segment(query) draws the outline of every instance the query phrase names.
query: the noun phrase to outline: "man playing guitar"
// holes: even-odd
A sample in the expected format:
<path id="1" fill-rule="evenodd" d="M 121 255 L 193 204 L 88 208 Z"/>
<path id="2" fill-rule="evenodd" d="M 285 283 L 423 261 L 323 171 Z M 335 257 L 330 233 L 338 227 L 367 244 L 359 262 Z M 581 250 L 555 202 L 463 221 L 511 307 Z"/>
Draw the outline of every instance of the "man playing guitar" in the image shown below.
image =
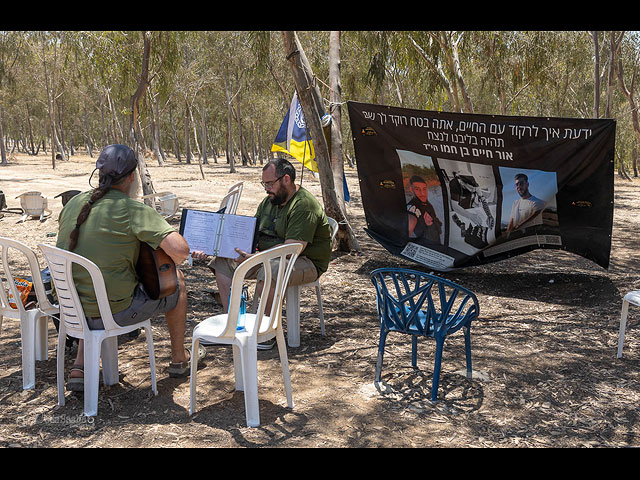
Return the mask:
<path id="1" fill-rule="evenodd" d="M 112 312 L 116 323 L 123 326 L 137 323 L 160 313 L 164 313 L 171 341 L 171 360 L 168 373 L 173 377 L 189 376 L 190 353 L 184 346 L 187 299 L 183 273 L 174 269 L 177 288 L 170 289 L 174 292 L 164 297 L 154 299 L 140 282 L 136 267 L 142 242 L 148 244 L 153 250 L 162 249 L 175 264 L 180 264 L 189 257 L 189 247 L 184 238 L 170 226 L 162 216 L 152 208 L 136 200 L 140 184 L 137 168 L 137 158 L 132 149 L 124 145 L 111 145 L 104 148 L 95 164 L 99 174 L 99 185 L 94 189 L 77 195 L 68 201 L 60 214 L 57 247 L 71 251 L 87 258 L 97 264 L 103 275 Z M 74 274 L 74 279 L 90 329 L 104 329 L 88 273 L 79 268 Z M 83 345 L 81 340 L 75 361 L 70 373 L 67 388 L 76 391 L 83 389 Z"/>

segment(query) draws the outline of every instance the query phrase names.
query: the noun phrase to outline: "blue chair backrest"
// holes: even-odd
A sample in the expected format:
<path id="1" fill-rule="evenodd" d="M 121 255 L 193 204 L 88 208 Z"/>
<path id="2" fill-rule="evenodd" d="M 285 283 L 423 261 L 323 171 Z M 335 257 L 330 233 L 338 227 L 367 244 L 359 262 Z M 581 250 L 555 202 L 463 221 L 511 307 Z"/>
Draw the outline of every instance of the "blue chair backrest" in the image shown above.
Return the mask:
<path id="1" fill-rule="evenodd" d="M 378 311 L 381 323 L 381 328 L 420 336 L 443 337 L 465 326 L 469 326 L 471 321 L 479 315 L 479 306 L 477 298 L 471 291 L 448 280 L 437 276 L 414 270 L 397 268 L 382 268 L 371 272 L 371 279 L 376 289 Z"/>

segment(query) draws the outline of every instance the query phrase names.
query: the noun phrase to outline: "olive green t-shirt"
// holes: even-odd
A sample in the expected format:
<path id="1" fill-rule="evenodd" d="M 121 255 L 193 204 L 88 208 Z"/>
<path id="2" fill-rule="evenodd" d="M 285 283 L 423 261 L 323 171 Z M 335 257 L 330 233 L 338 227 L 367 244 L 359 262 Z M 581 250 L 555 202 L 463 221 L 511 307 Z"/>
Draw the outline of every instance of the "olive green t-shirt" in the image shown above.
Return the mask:
<path id="1" fill-rule="evenodd" d="M 110 189 L 103 197 L 94 204 L 85 222 L 81 225 L 77 245 L 74 252 L 94 262 L 100 269 L 104 278 L 108 298 L 113 314 L 124 310 L 131 304 L 135 287 L 139 282 L 135 271 L 141 240 L 156 249 L 164 238 L 174 230 L 161 215 L 152 208 L 115 189 Z M 56 247 L 68 250 L 70 232 L 75 228 L 78 213 L 90 197 L 92 192 L 88 191 L 72 197 L 62 210 L 59 217 L 59 229 Z M 82 266 L 74 265 L 73 272 L 75 284 L 86 316 L 99 317 L 99 311 L 89 274 Z"/>
<path id="2" fill-rule="evenodd" d="M 265 250 L 290 239 L 306 241 L 307 245 L 300 255 L 309 258 L 315 266 L 319 276 L 327 270 L 331 255 L 331 230 L 326 216 L 322 207 L 318 201 L 309 191 L 301 187 L 284 206 L 273 205 L 267 196 L 260 204 L 255 215 L 258 219 L 258 250 Z"/>

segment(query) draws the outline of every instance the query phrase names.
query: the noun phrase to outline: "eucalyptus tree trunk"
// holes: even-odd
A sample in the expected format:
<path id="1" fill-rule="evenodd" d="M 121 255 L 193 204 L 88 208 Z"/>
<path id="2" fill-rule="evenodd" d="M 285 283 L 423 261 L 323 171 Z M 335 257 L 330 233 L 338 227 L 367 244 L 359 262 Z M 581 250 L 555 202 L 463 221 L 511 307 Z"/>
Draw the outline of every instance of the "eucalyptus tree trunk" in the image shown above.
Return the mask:
<path id="1" fill-rule="evenodd" d="M 55 144 L 57 149 L 60 153 L 61 158 L 63 161 L 67 161 L 66 153 L 58 135 L 58 130 L 55 125 L 55 122 L 52 127 L 52 131 L 54 136 Z"/>
<path id="2" fill-rule="evenodd" d="M 139 111 L 140 101 L 144 96 L 149 83 L 149 63 L 151 51 L 151 32 L 143 32 L 143 50 L 141 71 L 137 88 L 131 98 L 131 111 L 129 127 L 130 138 L 132 143 L 131 147 L 136 154 L 138 161 L 138 169 L 140 176 L 143 191 L 143 195 L 148 195 L 154 193 L 154 188 L 146 164 L 144 157 L 144 152 L 141 151 L 139 140 L 141 133 L 139 130 Z M 156 204 L 150 199 L 145 199 L 145 203 L 153 207 Z"/>
<path id="3" fill-rule="evenodd" d="M 164 160 L 165 162 L 164 154 L 161 148 L 159 120 L 157 101 L 157 97 L 149 92 L 148 96 L 149 98 L 151 110 L 150 123 L 152 142 L 152 149 L 157 159 L 159 166 L 164 166 Z"/>
<path id="4" fill-rule="evenodd" d="M 179 141 L 175 125 L 173 121 L 172 114 L 172 107 L 173 106 L 169 105 L 169 121 L 172 131 L 172 136 L 174 148 L 174 154 L 178 162 L 182 164 L 181 158 Z"/>
<path id="5" fill-rule="evenodd" d="M 246 144 L 246 140 L 242 122 L 240 102 L 240 96 L 238 94 L 236 104 L 236 118 L 238 126 L 238 133 L 240 148 L 241 162 L 244 167 L 248 164 L 248 154 Z"/>
<path id="6" fill-rule="evenodd" d="M 283 31 L 282 35 L 286 58 L 290 65 L 299 100 L 305 116 L 305 120 L 309 128 L 314 147 L 320 178 L 321 187 L 325 211 L 327 215 L 333 218 L 340 224 L 340 228 L 347 228 L 350 236 L 351 244 L 357 248 L 357 242 L 354 234 L 346 217 L 344 202 L 339 202 L 335 187 L 334 174 L 331 167 L 329 149 L 325 138 L 320 119 L 324 112 L 321 95 L 318 88 L 313 81 L 313 72 L 295 32 L 291 31 Z M 339 189 L 342 189 L 342 177 L 340 177 Z"/>
<path id="7" fill-rule="evenodd" d="M 197 153 L 198 151 L 199 158 L 201 158 L 202 154 L 198 139 L 199 137 L 198 131 L 198 127 L 199 123 L 194 120 L 193 111 L 193 105 L 190 105 L 189 110 L 190 119 L 190 123 L 193 127 L 193 138 L 196 149 Z"/>
<path id="8" fill-rule="evenodd" d="M 109 144 L 108 128 L 105 122 L 104 107 L 104 98 L 105 97 L 101 98 L 100 107 L 101 120 L 102 132 L 102 143 L 103 147 Z"/>
<path id="9" fill-rule="evenodd" d="M 462 70 L 460 65 L 458 45 L 461 40 L 463 33 L 460 33 L 457 39 L 454 39 L 451 43 L 451 62 L 456 81 L 460 88 L 465 105 L 466 113 L 473 113 L 474 111 L 470 95 L 467 88 L 462 74 Z"/>
<path id="10" fill-rule="evenodd" d="M 47 67 L 45 44 L 44 36 L 42 38 L 42 56 L 44 79 L 46 88 L 47 98 L 48 116 L 51 135 L 51 152 L 52 168 L 55 169 L 56 163 L 56 145 L 64 159 L 64 152 L 61 147 L 57 135 L 55 126 L 54 103 L 53 97 L 54 95 L 55 61 L 57 52 L 54 51 L 54 67 L 50 77 Z"/>
<path id="11" fill-rule="evenodd" d="M 56 109 L 58 120 L 57 122 L 58 126 L 57 130 L 59 133 L 59 145 L 61 149 L 61 154 L 64 161 L 68 160 L 66 154 L 69 150 L 67 143 L 65 139 L 65 131 L 63 118 L 64 108 L 64 102 L 61 104 L 59 100 L 56 100 Z"/>
<path id="12" fill-rule="evenodd" d="M 30 155 L 35 155 L 35 146 L 34 141 L 32 124 L 31 119 L 31 115 L 28 102 L 26 104 L 26 113 L 29 138 L 30 151 Z"/>
<path id="13" fill-rule="evenodd" d="M 638 113 L 638 107 L 634 99 L 635 91 L 635 80 L 637 72 L 632 72 L 632 78 L 630 86 L 627 86 L 625 82 L 622 61 L 620 58 L 617 70 L 618 83 L 622 92 L 627 99 L 631 113 L 633 130 L 639 143 L 640 141 L 640 121 Z M 632 155 L 632 162 L 635 176 L 637 177 L 637 159 L 634 148 Z M 624 169 L 623 159 L 621 157 L 620 162 L 623 169 Z M 637 68 L 634 64 L 634 69 Z"/>
<path id="14" fill-rule="evenodd" d="M 185 140 L 185 155 L 187 164 L 191 164 L 192 153 L 191 153 L 190 130 L 190 120 L 189 105 L 187 101 L 185 101 L 185 126 L 184 124 L 185 130 L 184 134 Z"/>
<path id="15" fill-rule="evenodd" d="M 458 46 L 464 33 L 428 32 L 431 39 L 439 45 L 442 56 L 435 57 L 429 54 L 415 41 L 411 35 L 408 35 L 408 39 L 430 67 L 437 72 L 443 84 L 448 91 L 449 95 L 453 102 L 454 111 L 472 113 L 474 111 L 470 95 L 466 86 L 463 76 L 459 58 L 459 50 Z M 441 57 L 444 58 L 448 73 L 444 69 L 442 64 Z"/>
<path id="16" fill-rule="evenodd" d="M 225 71 L 223 76 L 224 80 L 225 92 L 227 104 L 227 125 L 226 148 L 226 154 L 230 169 L 230 173 L 236 173 L 234 162 L 232 130 L 233 113 L 232 96 L 231 94 L 228 76 Z"/>
<path id="17" fill-rule="evenodd" d="M 207 149 L 208 142 L 207 141 L 207 122 L 206 109 L 204 105 L 202 107 L 202 115 L 200 131 L 202 147 L 202 164 L 208 164 Z"/>
<path id="18" fill-rule="evenodd" d="M 91 158 L 93 158 L 93 147 L 94 143 L 90 133 L 88 111 L 87 113 L 86 103 L 83 103 L 84 121 L 84 132 L 86 143 L 86 148 L 88 153 Z"/>
<path id="19" fill-rule="evenodd" d="M 444 86 L 447 90 L 449 95 L 453 102 L 453 107 L 455 112 L 461 112 L 462 110 L 459 101 L 457 91 L 453 82 L 450 81 L 441 64 L 440 60 L 433 60 L 422 47 L 409 35 L 408 38 L 414 47 L 431 68 L 437 72 L 440 79 Z"/>
<path id="20" fill-rule="evenodd" d="M 258 130 L 258 138 L 257 142 L 258 153 L 258 157 L 260 161 L 260 165 L 263 165 L 263 161 L 267 158 L 267 149 L 264 148 L 263 136 L 262 129 L 262 125 Z"/>
<path id="21" fill-rule="evenodd" d="M 257 164 L 256 159 L 257 154 L 256 135 L 256 130 L 255 123 L 252 118 L 251 121 L 251 134 L 250 138 L 251 162 L 252 166 Z"/>
<path id="22" fill-rule="evenodd" d="M 216 133 L 215 126 L 213 126 L 212 129 L 212 134 L 208 136 L 208 140 L 209 139 L 213 157 L 214 159 L 214 163 L 218 164 L 218 162 L 217 158 L 219 153 L 216 141 Z M 212 124 L 213 125 L 214 121 Z"/>
<path id="23" fill-rule="evenodd" d="M 109 109 L 111 113 L 111 120 L 110 125 L 112 132 L 113 143 L 114 142 L 122 143 L 123 140 L 119 140 L 123 137 L 122 134 L 122 128 L 118 119 L 112 99 L 110 94 L 110 90 L 107 88 L 107 97 L 109 104 Z"/>
<path id="24" fill-rule="evenodd" d="M 241 162 L 243 166 L 246 166 L 248 162 L 248 155 L 246 145 L 245 133 L 243 127 L 241 108 L 240 81 L 237 71 L 236 72 L 235 77 L 238 84 L 238 91 L 235 96 L 236 100 L 236 108 L 234 114 L 237 122 L 238 128 L 238 134 L 240 149 Z"/>
<path id="25" fill-rule="evenodd" d="M 624 36 L 624 32 L 622 32 L 616 37 L 615 32 L 609 32 L 609 56 L 607 93 L 606 97 L 605 114 L 605 118 L 611 118 L 612 115 L 611 110 L 613 102 L 614 86 L 616 82 L 617 71 L 616 67 L 622 40 Z"/>
<path id="26" fill-rule="evenodd" d="M 3 112 L 1 104 L 0 107 L 0 166 L 4 166 L 8 165 L 6 150 L 5 143 L 3 125 Z"/>
<path id="27" fill-rule="evenodd" d="M 55 130 L 55 123 L 52 115 L 52 111 L 53 107 L 51 101 L 49 101 L 49 119 L 50 135 L 51 141 L 50 139 L 51 153 L 52 167 L 55 171 L 56 163 L 56 152 L 57 136 Z"/>
<path id="28" fill-rule="evenodd" d="M 593 118 L 599 118 L 600 104 L 600 61 L 599 48 L 598 31 L 592 31 L 591 33 L 594 44 L 594 103 Z"/>
<path id="29" fill-rule="evenodd" d="M 332 116 L 332 120 L 330 124 L 330 162 L 333 175 L 334 185 L 338 186 L 335 190 L 337 199 L 339 205 L 344 205 L 344 193 L 343 188 L 339 187 L 343 184 L 344 172 L 344 161 L 342 145 L 341 118 L 341 108 L 342 98 L 341 94 L 340 51 L 341 31 L 331 31 L 329 43 L 329 70 L 330 92 L 330 107 L 329 112 Z M 357 240 L 350 230 L 344 228 L 340 228 L 337 235 L 338 249 L 340 251 L 360 250 Z"/>
<path id="30" fill-rule="evenodd" d="M 193 125 L 193 130 L 194 140 L 197 149 L 199 153 L 198 158 L 198 164 L 202 179 L 204 180 L 205 176 L 204 171 L 202 165 L 202 152 L 201 152 L 198 140 L 198 122 L 195 121 L 193 117 L 193 109 L 189 107 L 189 113 L 191 122 Z"/>

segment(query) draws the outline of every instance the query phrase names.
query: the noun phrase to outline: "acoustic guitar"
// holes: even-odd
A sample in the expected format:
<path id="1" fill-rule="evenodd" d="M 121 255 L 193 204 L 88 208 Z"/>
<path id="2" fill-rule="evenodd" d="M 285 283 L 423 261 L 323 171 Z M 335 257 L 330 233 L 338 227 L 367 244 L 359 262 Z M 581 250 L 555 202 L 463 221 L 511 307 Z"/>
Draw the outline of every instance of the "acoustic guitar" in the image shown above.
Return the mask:
<path id="1" fill-rule="evenodd" d="M 176 291 L 178 284 L 175 262 L 160 248 L 155 250 L 148 244 L 144 242 L 140 242 L 140 253 L 136 267 L 136 271 L 140 281 L 150 297 L 155 300 L 163 298 L 172 294 Z"/>

